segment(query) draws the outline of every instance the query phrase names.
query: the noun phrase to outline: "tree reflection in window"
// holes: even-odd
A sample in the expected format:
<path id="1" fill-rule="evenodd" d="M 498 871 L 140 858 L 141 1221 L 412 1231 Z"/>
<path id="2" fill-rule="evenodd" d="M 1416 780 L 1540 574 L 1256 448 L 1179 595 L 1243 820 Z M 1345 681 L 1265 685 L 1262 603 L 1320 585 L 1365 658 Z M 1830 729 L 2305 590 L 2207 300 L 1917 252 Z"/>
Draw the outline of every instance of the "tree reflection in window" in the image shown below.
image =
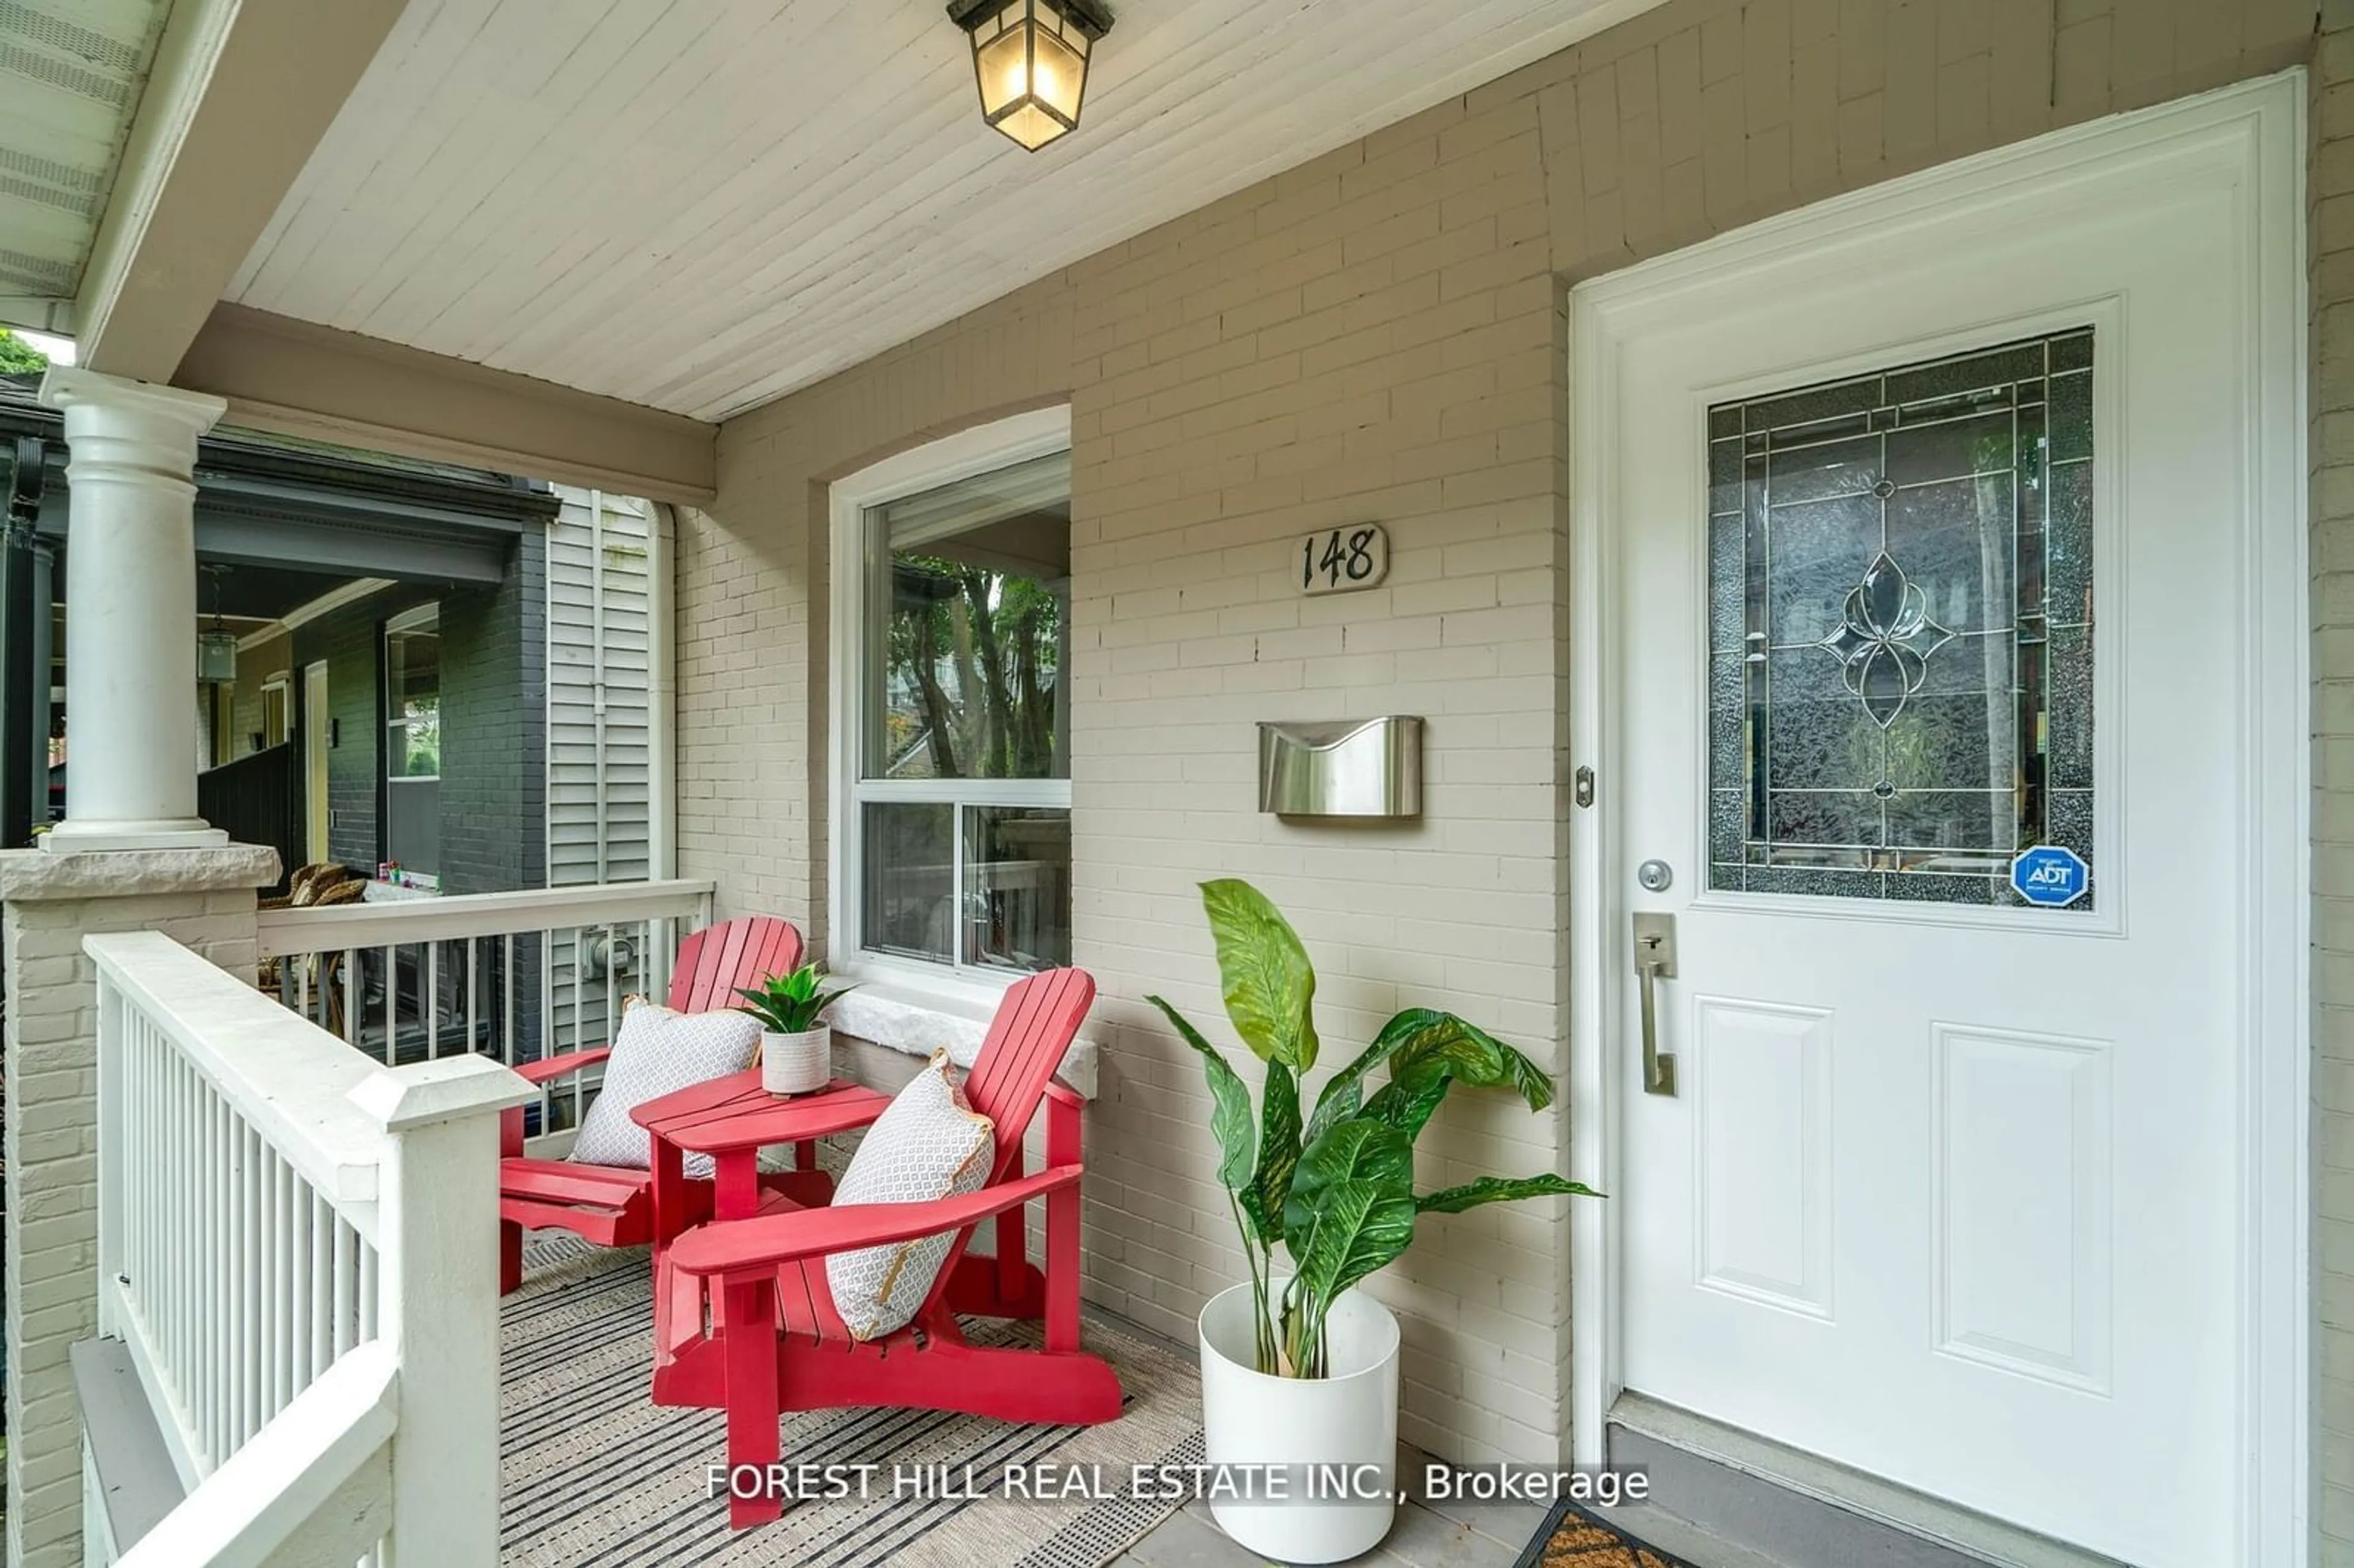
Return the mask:
<path id="1" fill-rule="evenodd" d="M 1055 689 L 1061 672 L 1062 607 L 1055 593 L 1034 578 L 934 555 L 896 551 L 891 558 L 893 610 L 889 620 L 884 768 L 886 778 L 1042 778 L 1056 777 Z"/>
<path id="2" fill-rule="evenodd" d="M 1032 970 L 1070 961 L 1071 927 L 1068 736 L 1070 462 L 1063 450 L 876 505 L 864 514 L 864 733 L 853 790 L 858 810 L 860 947 L 958 967 Z"/>

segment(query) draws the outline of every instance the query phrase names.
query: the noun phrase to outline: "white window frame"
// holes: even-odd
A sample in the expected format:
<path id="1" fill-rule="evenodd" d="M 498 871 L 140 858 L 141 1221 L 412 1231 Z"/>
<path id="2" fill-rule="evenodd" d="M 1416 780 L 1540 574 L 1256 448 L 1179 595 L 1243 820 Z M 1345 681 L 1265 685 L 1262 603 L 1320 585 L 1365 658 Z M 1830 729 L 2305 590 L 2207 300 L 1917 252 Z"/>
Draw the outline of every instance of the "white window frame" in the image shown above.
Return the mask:
<path id="1" fill-rule="evenodd" d="M 378 772 L 384 781 L 384 818 L 380 832 L 380 854 L 387 860 L 398 864 L 398 853 L 392 841 L 392 799 L 395 791 L 430 786 L 438 816 L 440 773 L 427 775 L 395 774 L 392 769 L 394 734 L 401 735 L 401 749 L 405 754 L 407 722 L 393 715 L 391 700 L 393 674 L 390 661 L 390 642 L 393 636 L 430 625 L 439 639 L 440 604 L 438 599 L 406 609 L 387 620 L 378 634 L 379 685 L 386 716 L 378 730 Z M 439 886 L 439 868 L 431 875 L 432 884 Z"/>
<path id="2" fill-rule="evenodd" d="M 870 509 L 897 499 L 1071 448 L 1069 408 L 1058 405 L 992 421 L 896 455 L 833 482 L 831 497 L 829 789 L 828 962 L 832 970 L 893 999 L 985 1019 L 1007 988 L 1025 976 L 1017 971 L 967 965 L 961 961 L 962 920 L 954 922 L 955 962 L 941 963 L 866 949 L 859 927 L 863 874 L 862 804 L 874 800 L 1039 806 L 1067 810 L 1071 803 L 1070 779 L 861 780 L 862 747 L 867 720 L 864 668 L 871 635 L 864 518 Z M 960 913 L 963 868 L 960 854 L 953 867 L 955 906 Z"/>
<path id="3" fill-rule="evenodd" d="M 439 783 L 437 747 L 437 773 L 431 776 L 392 773 L 391 734 L 396 729 L 402 731 L 405 753 L 407 721 L 392 712 L 392 671 L 388 649 L 392 638 L 430 625 L 439 641 L 439 600 L 419 605 L 391 617 L 384 623 L 378 641 L 385 717 L 382 728 L 380 769 L 388 783 Z"/>
<path id="4" fill-rule="evenodd" d="M 263 748 L 285 743 L 292 739 L 292 701 L 291 672 L 280 671 L 270 675 L 260 685 L 260 711 Z M 279 699 L 279 723 L 273 726 L 270 718 L 270 704 L 273 693 Z"/>

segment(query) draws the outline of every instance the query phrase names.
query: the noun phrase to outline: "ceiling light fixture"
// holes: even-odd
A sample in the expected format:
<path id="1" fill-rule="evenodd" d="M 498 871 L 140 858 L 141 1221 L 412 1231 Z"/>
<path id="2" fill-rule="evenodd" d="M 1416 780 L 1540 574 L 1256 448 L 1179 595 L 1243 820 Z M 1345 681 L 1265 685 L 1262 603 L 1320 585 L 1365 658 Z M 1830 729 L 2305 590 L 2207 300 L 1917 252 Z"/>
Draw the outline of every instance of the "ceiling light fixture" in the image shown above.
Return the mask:
<path id="1" fill-rule="evenodd" d="M 949 17 L 970 35 L 975 71 L 985 122 L 1033 153 L 1077 127 L 1092 48 L 1108 30 L 1114 18 L 1095 0 L 950 0 Z"/>
<path id="2" fill-rule="evenodd" d="M 222 578 L 228 567 L 217 563 L 207 563 L 202 569 L 209 577 L 214 597 L 213 623 L 210 631 L 199 631 L 197 638 L 197 679 L 202 683 L 232 684 L 237 681 L 238 637 L 222 626 L 221 609 Z"/>

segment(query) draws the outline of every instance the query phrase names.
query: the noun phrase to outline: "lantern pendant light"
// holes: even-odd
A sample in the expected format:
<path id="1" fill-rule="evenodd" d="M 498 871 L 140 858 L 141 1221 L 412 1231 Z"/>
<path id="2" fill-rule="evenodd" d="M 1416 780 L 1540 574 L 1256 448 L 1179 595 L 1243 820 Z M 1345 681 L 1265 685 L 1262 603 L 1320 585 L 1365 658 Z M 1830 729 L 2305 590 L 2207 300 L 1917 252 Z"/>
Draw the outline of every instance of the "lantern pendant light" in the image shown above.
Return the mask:
<path id="1" fill-rule="evenodd" d="M 216 563 L 202 567 L 210 578 L 214 599 L 212 630 L 197 633 L 196 669 L 199 683 L 215 684 L 233 684 L 237 680 L 238 638 L 222 625 L 220 605 L 222 576 L 228 568 Z"/>
<path id="2" fill-rule="evenodd" d="M 1095 0 L 951 0 L 949 16 L 970 34 L 984 122 L 1029 151 L 1037 150 L 1077 127 L 1092 47 L 1111 27 L 1112 16 Z"/>

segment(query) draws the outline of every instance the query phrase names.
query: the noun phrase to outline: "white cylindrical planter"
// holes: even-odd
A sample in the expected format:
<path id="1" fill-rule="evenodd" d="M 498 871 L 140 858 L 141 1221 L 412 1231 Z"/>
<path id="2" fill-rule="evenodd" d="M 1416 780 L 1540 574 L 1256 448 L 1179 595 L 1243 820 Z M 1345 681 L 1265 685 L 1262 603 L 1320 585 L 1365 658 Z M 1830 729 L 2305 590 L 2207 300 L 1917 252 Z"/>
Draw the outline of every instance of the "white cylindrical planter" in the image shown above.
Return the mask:
<path id="1" fill-rule="evenodd" d="M 761 1040 L 760 1062 L 763 1089 L 775 1096 L 809 1093 L 823 1086 L 831 1077 L 831 1027 L 822 1024 L 815 1029 L 793 1033 L 765 1032 Z"/>
<path id="2" fill-rule="evenodd" d="M 48 852 L 211 846 L 227 841 L 196 815 L 196 628 L 193 470 L 199 437 L 224 411 L 219 398 L 54 366 L 44 378 L 41 398 L 63 411 L 71 514 L 67 557 L 68 817 L 42 841 Z"/>
<path id="3" fill-rule="evenodd" d="M 1334 1303 L 1328 1319 L 1330 1378 L 1297 1379 L 1265 1375 L 1256 1370 L 1253 1293 L 1246 1283 L 1211 1299 L 1199 1319 L 1206 1457 L 1209 1463 L 1285 1472 L 1288 1495 L 1280 1500 L 1211 1499 L 1210 1510 L 1220 1527 L 1243 1548 L 1285 1563 L 1305 1564 L 1341 1562 L 1369 1552 L 1387 1536 L 1394 1513 L 1400 1335 L 1394 1316 L 1362 1290 L 1350 1289 Z M 1269 1285 L 1270 1299 L 1279 1299 L 1283 1280 Z"/>

